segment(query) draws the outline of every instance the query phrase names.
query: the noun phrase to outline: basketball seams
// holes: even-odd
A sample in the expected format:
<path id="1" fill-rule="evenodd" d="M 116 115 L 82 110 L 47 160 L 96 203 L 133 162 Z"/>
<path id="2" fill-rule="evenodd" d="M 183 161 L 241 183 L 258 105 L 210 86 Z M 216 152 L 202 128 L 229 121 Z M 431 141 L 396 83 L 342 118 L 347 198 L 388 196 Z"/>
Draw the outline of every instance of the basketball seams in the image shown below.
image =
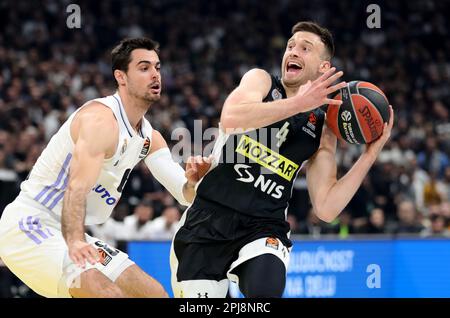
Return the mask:
<path id="1" fill-rule="evenodd" d="M 389 103 L 383 94 L 375 90 L 363 87 L 362 89 L 361 87 L 361 96 L 365 96 L 375 107 L 381 115 L 383 119 L 386 123 L 389 119 L 389 113 L 387 107 Z"/>
<path id="2" fill-rule="evenodd" d="M 352 96 L 354 95 L 350 95 L 350 100 L 354 115 L 360 131 L 363 138 L 366 143 L 367 143 L 367 141 L 363 130 L 359 122 L 359 119 L 356 110 L 354 106 Z M 357 96 L 362 96 L 358 94 Z"/>
<path id="3" fill-rule="evenodd" d="M 375 106 L 373 102 L 365 96 L 363 95 L 356 95 L 359 96 L 361 98 L 365 99 L 370 105 L 369 107 L 371 112 L 374 110 L 376 110 L 377 113 L 382 122 L 384 122 L 383 117 L 379 109 Z M 364 139 L 366 142 L 367 144 L 367 140 L 365 137 L 365 131 L 363 130 L 361 130 L 361 135 L 362 134 Z M 359 118 L 357 113 L 357 120 L 359 125 Z M 374 116 L 375 118 L 375 113 Z M 361 125 L 360 128 L 361 129 Z"/>
<path id="4" fill-rule="evenodd" d="M 380 123 L 386 122 L 385 114 L 385 109 L 388 103 L 387 99 L 383 92 L 376 86 L 368 82 L 356 81 L 352 81 L 337 94 L 333 99 L 340 99 L 344 102 L 344 95 L 346 96 L 345 100 L 350 99 L 350 104 L 347 104 L 347 101 L 338 107 L 330 107 L 331 112 L 327 112 L 327 117 L 327 121 L 337 137 L 351 144 L 362 144 L 371 142 L 375 139 L 382 133 Z M 354 119 L 350 120 L 353 126 L 353 133 L 343 126 L 341 126 L 342 120 L 340 114 L 345 110 L 353 114 Z M 328 118 L 333 116 L 336 118 Z M 348 133 L 352 134 L 349 137 Z"/>
<path id="5" fill-rule="evenodd" d="M 337 107 L 336 114 L 336 121 L 335 126 L 337 131 L 340 131 L 339 126 L 339 108 L 341 107 Z M 343 102 L 343 99 L 341 91 L 338 95 L 339 96 L 341 101 Z M 344 139 L 340 133 L 339 132 L 340 139 Z"/>
<path id="6" fill-rule="evenodd" d="M 377 88 L 379 89 L 375 89 L 372 87 L 368 86 L 364 86 L 360 88 L 365 89 L 367 89 L 375 92 L 379 94 L 384 97 L 385 100 L 389 105 L 388 100 L 383 91 L 381 91 L 381 89 Z M 361 84 L 362 83 L 358 83 L 358 85 L 356 85 L 358 93 L 358 94 L 362 95 L 361 94 L 359 91 L 359 84 Z M 373 85 L 374 84 L 368 83 L 369 84 Z"/>

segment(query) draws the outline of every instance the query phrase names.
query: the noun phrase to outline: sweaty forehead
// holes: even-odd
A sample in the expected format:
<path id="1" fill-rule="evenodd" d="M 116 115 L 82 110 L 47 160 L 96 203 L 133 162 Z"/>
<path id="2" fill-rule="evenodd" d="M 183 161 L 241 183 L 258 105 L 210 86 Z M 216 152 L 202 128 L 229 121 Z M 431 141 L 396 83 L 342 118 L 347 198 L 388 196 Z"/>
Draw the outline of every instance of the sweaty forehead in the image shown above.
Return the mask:
<path id="1" fill-rule="evenodd" d="M 301 43 L 299 42 L 306 41 L 310 42 L 315 46 L 321 47 L 325 47 L 320 37 L 316 34 L 310 32 L 302 31 L 298 31 L 288 40 L 290 41 L 294 40 L 297 43 Z"/>
<path id="2" fill-rule="evenodd" d="M 148 61 L 152 63 L 153 64 L 160 62 L 158 55 L 154 50 L 140 49 L 136 49 L 131 52 L 131 63 L 138 63 L 141 61 Z"/>

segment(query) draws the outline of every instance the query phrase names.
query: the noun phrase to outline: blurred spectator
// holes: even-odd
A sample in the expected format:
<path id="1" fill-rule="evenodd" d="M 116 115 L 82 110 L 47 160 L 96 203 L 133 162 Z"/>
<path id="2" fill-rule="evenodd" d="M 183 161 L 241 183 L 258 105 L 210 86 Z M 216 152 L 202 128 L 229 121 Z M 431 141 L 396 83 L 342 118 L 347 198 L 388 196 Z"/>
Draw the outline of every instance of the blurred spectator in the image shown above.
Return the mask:
<path id="1" fill-rule="evenodd" d="M 298 234 L 306 234 L 310 235 L 315 238 L 319 238 L 321 234 L 326 234 L 328 233 L 326 227 L 326 225 L 317 217 L 312 208 L 310 208 L 308 214 L 307 218 L 305 222 L 300 223 L 298 231 Z"/>
<path id="2" fill-rule="evenodd" d="M 153 220 L 146 230 L 145 237 L 143 237 L 147 239 L 162 240 L 172 240 L 175 234 L 177 229 L 178 223 L 181 217 L 179 209 L 175 206 L 167 206 L 164 210 L 161 216 Z"/>
<path id="3" fill-rule="evenodd" d="M 151 202 L 146 200 L 139 203 L 135 208 L 133 214 L 124 218 L 122 230 L 116 237 L 116 239 L 125 240 L 139 240 L 144 239 L 149 237 L 151 232 L 150 227 L 154 213 L 154 211 Z"/>
<path id="4" fill-rule="evenodd" d="M 445 201 L 450 202 L 450 166 L 445 169 L 444 179 L 442 181 L 442 189 L 443 201 Z"/>
<path id="5" fill-rule="evenodd" d="M 430 172 L 430 177 L 426 183 L 424 184 L 423 195 L 424 205 L 427 206 L 434 204 L 439 204 L 444 200 L 446 195 L 446 191 L 445 184 L 436 178 L 436 173 L 432 172 L 431 174 Z"/>
<path id="6" fill-rule="evenodd" d="M 398 219 L 398 223 L 394 230 L 395 235 L 396 234 L 419 233 L 423 230 L 423 226 L 419 222 L 417 216 L 417 212 L 414 203 L 411 201 L 403 201 L 398 204 L 397 215 Z"/>
<path id="7" fill-rule="evenodd" d="M 384 211 L 380 208 L 375 208 L 371 210 L 368 223 L 365 232 L 369 234 L 383 234 L 387 233 L 386 222 L 384 214 Z"/>
<path id="8" fill-rule="evenodd" d="M 5 207 L 17 196 L 19 191 L 18 184 L 19 179 L 17 174 L 15 170 L 8 166 L 6 160 L 7 162 L 6 154 L 3 148 L 3 144 L 0 144 L 0 217 Z"/>
<path id="9" fill-rule="evenodd" d="M 445 169 L 450 164 L 448 156 L 438 148 L 438 140 L 433 136 L 431 136 L 426 139 L 425 150 L 420 152 L 417 157 L 419 165 L 425 170 L 430 173 L 435 173 L 439 177 L 443 177 Z"/>
<path id="10" fill-rule="evenodd" d="M 420 210 L 422 210 L 425 208 L 424 197 L 424 190 L 425 184 L 429 183 L 429 177 L 426 171 L 422 169 L 417 165 L 417 161 L 414 156 L 409 163 L 409 169 L 413 171 L 412 174 L 412 188 L 413 188 L 416 207 Z"/>
<path id="11" fill-rule="evenodd" d="M 341 212 L 336 221 L 331 224 L 331 229 L 330 227 L 329 233 L 337 234 L 340 238 L 344 239 L 348 237 L 350 234 L 354 234 L 355 232 L 354 225 L 353 227 L 352 221 L 352 217 L 349 211 L 345 210 Z"/>
<path id="12" fill-rule="evenodd" d="M 124 203 L 119 203 L 113 211 L 112 217 L 108 219 L 105 223 L 97 225 L 88 226 L 88 230 L 92 236 L 96 237 L 101 240 L 114 247 L 118 247 L 118 240 L 123 240 L 127 239 L 126 234 L 124 223 L 124 219 L 128 216 L 129 212 L 128 205 Z"/>
<path id="13" fill-rule="evenodd" d="M 450 236 L 450 232 L 447 226 L 448 219 L 443 215 L 442 211 L 438 211 L 431 214 L 430 214 L 428 218 L 430 222 L 428 227 L 422 230 L 421 235 L 427 237 L 448 237 Z"/>
<path id="14" fill-rule="evenodd" d="M 297 219 L 297 218 L 294 214 L 288 213 L 287 216 L 287 222 L 289 223 L 291 234 L 299 234 L 299 225 Z"/>

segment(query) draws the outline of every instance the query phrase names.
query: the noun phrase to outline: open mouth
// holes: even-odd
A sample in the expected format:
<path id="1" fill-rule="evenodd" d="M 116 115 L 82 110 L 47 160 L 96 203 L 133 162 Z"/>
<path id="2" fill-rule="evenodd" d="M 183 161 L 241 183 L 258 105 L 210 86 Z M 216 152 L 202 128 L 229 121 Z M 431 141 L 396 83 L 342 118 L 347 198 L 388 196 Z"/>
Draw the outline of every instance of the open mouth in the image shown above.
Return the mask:
<path id="1" fill-rule="evenodd" d="M 287 73 L 297 74 L 303 70 L 303 66 L 300 63 L 296 62 L 288 62 L 286 68 Z"/>
<path id="2" fill-rule="evenodd" d="M 160 83 L 154 83 L 150 85 L 150 89 L 151 89 L 153 93 L 159 93 L 161 89 L 161 87 Z"/>

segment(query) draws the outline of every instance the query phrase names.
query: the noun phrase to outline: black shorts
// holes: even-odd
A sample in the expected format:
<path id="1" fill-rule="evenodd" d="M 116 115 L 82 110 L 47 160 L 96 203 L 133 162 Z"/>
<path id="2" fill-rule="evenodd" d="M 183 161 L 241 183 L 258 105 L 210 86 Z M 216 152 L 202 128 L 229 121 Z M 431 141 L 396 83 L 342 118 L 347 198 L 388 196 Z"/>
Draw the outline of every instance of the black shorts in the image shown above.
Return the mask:
<path id="1" fill-rule="evenodd" d="M 206 279 L 219 281 L 226 278 L 231 264 L 238 258 L 239 252 L 245 245 L 258 239 L 266 237 L 278 238 L 286 248 L 290 248 L 292 244 L 288 237 L 289 225 L 286 221 L 272 218 L 262 218 L 243 214 L 213 202 L 207 201 L 197 197 L 191 207 L 186 211 L 187 215 L 184 223 L 179 229 L 174 238 L 173 248 L 178 262 L 176 277 L 178 281 Z"/>

